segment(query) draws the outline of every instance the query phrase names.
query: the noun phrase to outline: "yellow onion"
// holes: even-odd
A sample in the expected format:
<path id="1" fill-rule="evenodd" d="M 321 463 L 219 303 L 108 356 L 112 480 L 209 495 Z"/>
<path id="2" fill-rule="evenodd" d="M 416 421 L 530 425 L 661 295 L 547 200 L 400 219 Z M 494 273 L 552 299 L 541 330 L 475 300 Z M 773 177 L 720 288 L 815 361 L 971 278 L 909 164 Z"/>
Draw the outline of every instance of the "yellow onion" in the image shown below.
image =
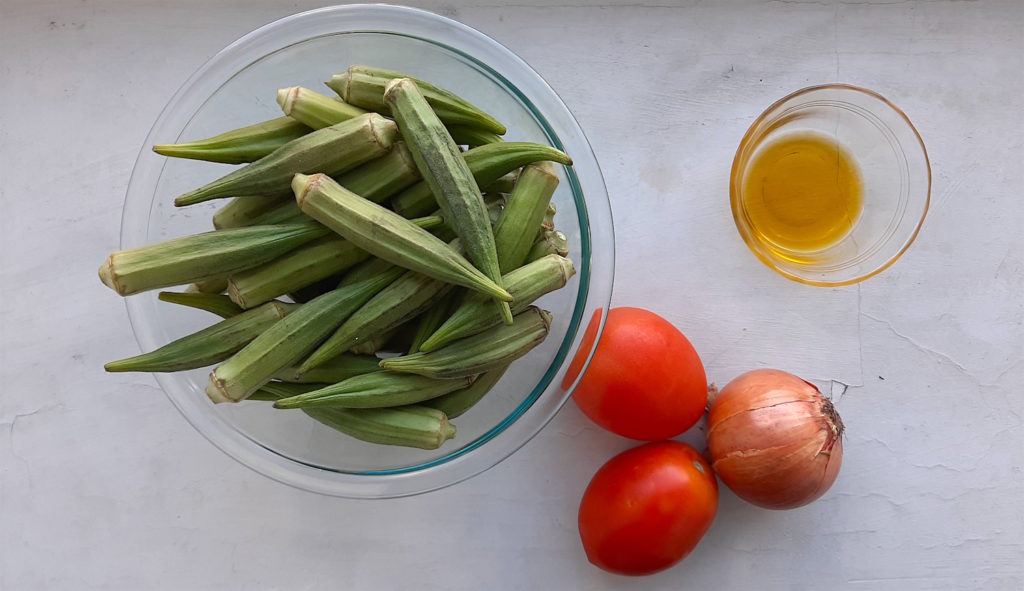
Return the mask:
<path id="1" fill-rule="evenodd" d="M 841 465 L 843 424 L 836 410 L 815 386 L 789 373 L 772 369 L 759 369 L 743 374 L 727 384 L 715 397 L 710 408 L 708 439 L 713 470 L 732 491 L 748 502 L 768 509 L 790 509 L 808 504 L 826 492 L 836 479 Z"/>

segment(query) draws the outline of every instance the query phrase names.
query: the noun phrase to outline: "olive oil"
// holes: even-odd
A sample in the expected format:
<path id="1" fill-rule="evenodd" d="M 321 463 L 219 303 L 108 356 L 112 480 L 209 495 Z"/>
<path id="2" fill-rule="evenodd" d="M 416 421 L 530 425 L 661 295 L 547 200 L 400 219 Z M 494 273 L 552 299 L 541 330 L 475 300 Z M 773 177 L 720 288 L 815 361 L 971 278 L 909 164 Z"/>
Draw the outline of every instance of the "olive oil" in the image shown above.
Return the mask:
<path id="1" fill-rule="evenodd" d="M 824 134 L 803 132 L 780 137 L 758 150 L 753 156 L 743 181 L 742 203 L 755 235 L 778 250 L 801 252 L 819 251 L 839 241 L 852 230 L 860 213 L 863 201 L 861 176 L 855 162 L 835 140 Z"/>

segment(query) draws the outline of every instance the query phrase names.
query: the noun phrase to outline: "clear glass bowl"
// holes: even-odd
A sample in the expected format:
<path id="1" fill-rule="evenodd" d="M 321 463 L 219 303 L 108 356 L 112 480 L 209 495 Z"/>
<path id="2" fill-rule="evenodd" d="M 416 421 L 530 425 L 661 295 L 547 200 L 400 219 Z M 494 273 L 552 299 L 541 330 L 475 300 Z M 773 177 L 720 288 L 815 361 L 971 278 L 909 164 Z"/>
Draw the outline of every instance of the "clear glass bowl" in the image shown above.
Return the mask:
<path id="1" fill-rule="evenodd" d="M 448 88 L 487 110 L 508 126 L 507 139 L 548 143 L 569 153 L 575 166 L 558 170 L 562 181 L 554 197 L 557 227 L 568 236 L 578 273 L 565 288 L 542 298 L 540 305 L 553 313 L 554 320 L 548 340 L 514 364 L 494 390 L 466 414 L 454 421 L 459 434 L 435 452 L 363 443 L 329 429 L 298 412 L 276 411 L 265 403 L 245 402 L 235 405 L 213 405 L 203 393 L 209 370 L 157 375 L 158 382 L 188 421 L 215 445 L 245 465 L 269 477 L 306 490 L 338 496 L 374 498 L 416 494 L 450 485 L 491 467 L 521 447 L 553 417 L 572 391 L 561 386 L 568 366 L 584 338 L 581 323 L 609 306 L 614 268 L 614 240 L 608 196 L 596 159 L 579 125 L 551 87 L 521 59 L 490 38 L 460 23 L 421 10 L 383 5 L 354 5 L 319 9 L 287 17 L 252 32 L 224 49 L 198 70 L 170 100 L 153 127 L 135 165 L 127 193 L 121 232 L 121 248 L 131 248 L 178 236 L 212 229 L 210 217 L 221 202 L 176 209 L 171 202 L 176 195 L 226 173 L 227 165 L 164 158 L 149 151 L 152 144 L 196 139 L 280 115 L 275 99 L 277 88 L 300 85 L 325 91 L 322 82 L 349 65 L 362 63 L 404 71 Z M 127 308 L 139 345 L 146 352 L 211 323 L 211 315 L 163 303 L 151 292 L 128 298 Z M 589 358 L 593 349 L 579 353 Z"/>
<path id="2" fill-rule="evenodd" d="M 752 124 L 738 147 L 732 168 L 730 194 L 733 215 L 739 232 L 752 251 L 767 265 L 787 278 L 806 284 L 829 287 L 857 283 L 879 273 L 893 264 L 909 247 L 917 235 L 928 209 L 931 184 L 930 166 L 924 144 L 911 122 L 901 110 L 877 93 L 850 85 L 831 84 L 805 88 L 783 98 L 772 105 Z M 838 241 L 813 251 L 788 249 L 763 238 L 754 228 L 742 199 L 747 174 L 759 151 L 788 135 L 809 133 L 826 136 L 852 157 L 860 173 L 863 199 L 860 213 L 849 232 Z"/>

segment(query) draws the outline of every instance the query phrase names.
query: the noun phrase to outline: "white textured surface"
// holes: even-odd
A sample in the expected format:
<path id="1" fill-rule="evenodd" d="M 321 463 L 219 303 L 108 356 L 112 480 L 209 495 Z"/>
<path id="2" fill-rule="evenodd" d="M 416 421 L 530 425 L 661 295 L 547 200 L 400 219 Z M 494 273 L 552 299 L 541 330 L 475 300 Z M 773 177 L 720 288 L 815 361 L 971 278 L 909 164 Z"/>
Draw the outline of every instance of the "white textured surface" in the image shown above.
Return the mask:
<path id="1" fill-rule="evenodd" d="M 1024 5 L 1015 1 L 727 2 L 525 5 L 431 2 L 422 6 L 479 28 L 521 55 L 558 91 L 586 129 L 606 176 L 616 219 L 618 258 L 615 304 L 645 306 L 666 315 L 689 335 L 718 383 L 748 368 L 772 364 L 833 385 L 848 431 L 843 471 L 827 498 L 803 510 L 770 513 L 745 505 L 723 489 L 719 518 L 692 557 L 668 572 L 637 581 L 607 575 L 587 564 L 576 534 L 576 506 L 590 476 L 609 457 L 632 443 L 596 430 L 570 403 L 541 435 L 510 459 L 479 477 L 438 493 L 382 503 L 322 498 L 269 481 L 226 458 L 183 421 L 148 375 L 106 375 L 101 363 L 136 351 L 122 303 L 96 281 L 95 268 L 117 246 L 120 210 L 132 163 L 151 122 L 181 82 L 216 51 L 249 30 L 315 3 L 79 0 L 0 3 L 0 589 L 339 589 L 745 589 L 1018 590 L 1024 586 L 1021 384 L 1024 379 L 1024 250 L 1022 246 Z M 753 118 L 773 100 L 803 85 L 840 80 L 878 90 L 905 109 L 928 144 L 934 175 L 932 210 L 917 243 L 894 268 L 858 287 L 828 290 L 795 285 L 772 274 L 747 252 L 733 227 L 727 204 L 728 171 L 736 144 Z"/>

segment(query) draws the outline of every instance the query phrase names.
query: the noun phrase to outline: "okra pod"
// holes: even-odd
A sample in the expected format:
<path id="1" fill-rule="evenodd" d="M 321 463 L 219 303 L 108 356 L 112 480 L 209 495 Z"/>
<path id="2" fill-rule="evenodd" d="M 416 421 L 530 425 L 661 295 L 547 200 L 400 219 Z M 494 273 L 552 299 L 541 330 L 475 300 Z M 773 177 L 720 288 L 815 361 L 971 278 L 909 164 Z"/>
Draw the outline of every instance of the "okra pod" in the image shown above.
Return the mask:
<path id="1" fill-rule="evenodd" d="M 449 125 L 447 128 L 453 140 L 460 145 L 466 145 L 471 148 L 493 143 L 504 141 L 501 136 L 492 132 L 471 126 L 459 125 Z"/>
<path id="2" fill-rule="evenodd" d="M 367 113 L 363 109 L 329 97 L 306 88 L 297 86 L 279 89 L 277 93 L 277 102 L 285 115 L 313 129 L 320 129 L 352 119 Z"/>
<path id="3" fill-rule="evenodd" d="M 228 282 L 228 292 L 233 301 L 244 308 L 249 308 L 282 295 L 288 294 L 344 271 L 369 258 L 370 253 L 335 235 L 331 235 L 305 245 L 261 266 L 233 275 Z M 429 216 L 410 220 L 415 224 L 425 229 L 432 229 L 441 225 L 444 219 L 439 216 Z"/>
<path id="4" fill-rule="evenodd" d="M 398 372 L 416 374 L 437 379 L 462 377 L 486 372 L 508 364 L 526 354 L 545 339 L 550 329 L 551 316 L 549 312 L 531 307 L 515 316 L 512 326 L 502 324 L 472 336 L 462 339 L 434 352 L 422 352 L 410 355 L 382 360 L 380 365 L 383 369 Z"/>
<path id="5" fill-rule="evenodd" d="M 282 409 L 307 408 L 377 408 L 401 406 L 422 402 L 466 387 L 472 384 L 475 376 L 440 380 L 423 377 L 418 375 L 394 373 L 384 371 L 357 376 L 314 391 L 276 401 L 273 407 Z"/>
<path id="6" fill-rule="evenodd" d="M 264 332 L 211 373 L 206 392 L 213 402 L 237 402 L 246 398 L 283 369 L 294 364 L 305 356 L 354 311 L 401 274 L 402 270 L 376 259 L 362 264 L 366 267 L 365 278 L 355 281 L 343 280 L 339 288 L 312 300 Z"/>
<path id="7" fill-rule="evenodd" d="M 165 156 L 232 164 L 240 164 L 254 162 L 270 154 L 282 146 L 311 132 L 311 128 L 288 117 L 281 117 L 233 130 L 206 139 L 177 144 L 158 144 L 153 146 L 154 151 Z"/>
<path id="8" fill-rule="evenodd" d="M 299 305 L 271 302 L 262 306 L 223 320 L 209 327 L 176 340 L 153 351 L 129 358 L 107 363 L 104 368 L 109 372 L 173 372 L 203 367 L 222 361 L 241 349 L 295 309 Z"/>
<path id="9" fill-rule="evenodd" d="M 462 415 L 481 400 L 500 380 L 510 366 L 506 364 L 482 374 L 478 375 L 473 384 L 465 388 L 422 402 L 423 405 L 444 412 L 451 420 Z"/>
<path id="10" fill-rule="evenodd" d="M 380 292 L 354 313 L 307 359 L 301 364 L 299 370 L 300 374 L 329 360 L 338 354 L 358 345 L 364 339 L 395 328 L 418 315 L 443 297 L 450 291 L 451 285 L 412 271 L 408 271 Z"/>
<path id="11" fill-rule="evenodd" d="M 418 181 L 422 178 L 408 149 L 404 142 L 394 142 L 390 151 L 383 156 L 338 177 L 337 182 L 352 192 L 376 203 L 381 203 L 396 193 Z"/>
<path id="12" fill-rule="evenodd" d="M 400 216 L 345 189 L 325 175 L 320 174 L 311 176 L 296 174 L 292 185 L 300 209 L 358 246 L 380 258 L 440 280 L 465 286 L 508 301 L 511 296 L 450 247 L 426 231 Z"/>
<path id="13" fill-rule="evenodd" d="M 228 279 L 222 276 L 214 277 L 213 278 L 195 281 L 186 288 L 186 291 L 190 293 L 211 294 L 221 294 L 226 291 Z"/>
<path id="14" fill-rule="evenodd" d="M 116 252 L 110 255 L 98 271 L 101 281 L 121 295 L 128 295 L 151 289 L 184 284 L 195 281 L 227 276 L 269 261 L 305 243 L 325 235 L 329 230 L 318 224 L 305 224 L 266 226 L 213 231 L 175 239 L 135 249 Z"/>
<path id="15" fill-rule="evenodd" d="M 214 229 L 221 229 L 250 226 L 259 224 L 256 220 L 265 214 L 278 208 L 283 205 L 294 201 L 289 192 L 281 195 L 267 197 L 251 196 L 235 197 L 217 211 L 212 218 Z"/>
<path id="16" fill-rule="evenodd" d="M 401 132 L 425 181 L 435 196 L 447 222 L 451 224 L 469 258 L 477 268 L 497 285 L 501 287 L 501 275 L 488 211 L 480 190 L 459 149 L 414 82 L 407 78 L 397 78 L 388 83 L 384 97 L 398 123 Z M 500 298 L 497 305 L 507 323 L 511 325 L 512 317 L 509 304 Z"/>
<path id="17" fill-rule="evenodd" d="M 347 353 L 343 353 L 312 369 L 298 376 L 298 367 L 289 367 L 277 373 L 275 378 L 285 382 L 333 384 L 359 375 L 381 371 L 378 357 L 371 355 L 359 355 Z"/>
<path id="18" fill-rule="evenodd" d="M 512 309 L 513 313 L 517 314 L 543 295 L 564 287 L 575 272 L 572 260 L 552 254 L 507 273 L 504 277 L 505 285 L 514 298 Z M 475 294 L 467 294 L 460 305 L 451 315 L 421 346 L 421 350 L 425 352 L 435 351 L 462 338 L 476 334 L 501 323 L 502 319 L 486 299 Z"/>
<path id="19" fill-rule="evenodd" d="M 535 261 L 551 254 L 557 254 L 564 257 L 568 255 L 569 249 L 567 237 L 561 232 L 557 230 L 551 231 L 544 231 L 533 245 L 526 258 L 527 262 Z"/>
<path id="20" fill-rule="evenodd" d="M 372 409 L 317 408 L 303 410 L 307 415 L 319 422 L 354 438 L 371 443 L 419 448 L 429 450 L 437 449 L 447 440 L 455 437 L 456 429 L 448 420 L 444 413 L 436 409 L 411 405 L 399 407 Z M 251 399 L 275 400 L 309 391 L 309 384 L 296 384 L 267 383 Z"/>
<path id="21" fill-rule="evenodd" d="M 347 103 L 384 114 L 392 113 L 384 97 L 387 84 L 393 80 L 409 77 L 398 72 L 388 72 L 384 74 L 362 66 L 351 66 L 345 74 L 335 76 L 326 84 L 342 97 Z M 430 105 L 440 119 L 447 124 L 475 127 L 500 135 L 506 132 L 505 126 L 485 112 L 450 92 L 420 80 L 412 79 L 417 82 Z"/>
<path id="22" fill-rule="evenodd" d="M 227 295 L 183 292 L 165 292 L 158 293 L 158 299 L 163 301 L 210 312 L 224 318 L 228 318 L 238 315 L 244 311 L 241 307 L 234 303 Z"/>
<path id="23" fill-rule="evenodd" d="M 261 225 L 270 225 L 307 222 L 312 221 L 299 210 L 294 200 L 294 195 L 290 199 L 278 207 L 262 214 L 246 225 L 250 226 Z"/>
<path id="24" fill-rule="evenodd" d="M 332 236 L 327 236 L 257 267 L 232 275 L 228 282 L 228 294 L 233 301 L 243 308 L 250 308 L 307 286 L 350 268 L 369 258 L 370 254 L 348 241 Z"/>
<path id="25" fill-rule="evenodd" d="M 185 206 L 217 198 L 235 195 L 276 195 L 287 191 L 295 173 L 322 173 L 335 176 L 382 155 L 390 148 L 398 133 L 395 123 L 373 112 L 335 125 L 311 132 L 282 146 L 271 154 L 253 163 L 238 169 L 221 178 L 178 197 L 175 201 L 175 206 Z"/>
<path id="26" fill-rule="evenodd" d="M 539 228 L 545 217 L 552 196 L 559 182 L 552 165 L 546 162 L 527 165 L 523 168 L 508 203 L 494 231 L 496 241 L 500 240 L 503 247 L 498 253 L 498 259 L 502 273 L 507 273 L 521 266 L 525 261 L 532 247 Z"/>
<path id="27" fill-rule="evenodd" d="M 462 154 L 479 187 L 486 187 L 507 174 L 527 164 L 542 161 L 550 161 L 571 166 L 572 160 L 566 154 L 552 147 L 526 142 L 502 142 L 482 146 L 468 150 Z M 437 207 L 435 195 L 424 180 L 395 195 L 391 201 L 392 209 L 406 217 L 415 217 L 429 213 Z"/>
<path id="28" fill-rule="evenodd" d="M 423 343 L 441 327 L 463 300 L 465 293 L 452 293 L 443 298 L 423 313 L 417 318 L 416 330 L 412 337 L 412 341 L 408 350 L 408 354 L 420 352 Z M 488 308 L 493 311 L 493 306 Z"/>
<path id="29" fill-rule="evenodd" d="M 348 349 L 348 353 L 363 355 L 374 355 L 380 351 L 382 351 L 387 344 L 398 331 L 398 326 L 363 338 L 357 343 Z"/>

